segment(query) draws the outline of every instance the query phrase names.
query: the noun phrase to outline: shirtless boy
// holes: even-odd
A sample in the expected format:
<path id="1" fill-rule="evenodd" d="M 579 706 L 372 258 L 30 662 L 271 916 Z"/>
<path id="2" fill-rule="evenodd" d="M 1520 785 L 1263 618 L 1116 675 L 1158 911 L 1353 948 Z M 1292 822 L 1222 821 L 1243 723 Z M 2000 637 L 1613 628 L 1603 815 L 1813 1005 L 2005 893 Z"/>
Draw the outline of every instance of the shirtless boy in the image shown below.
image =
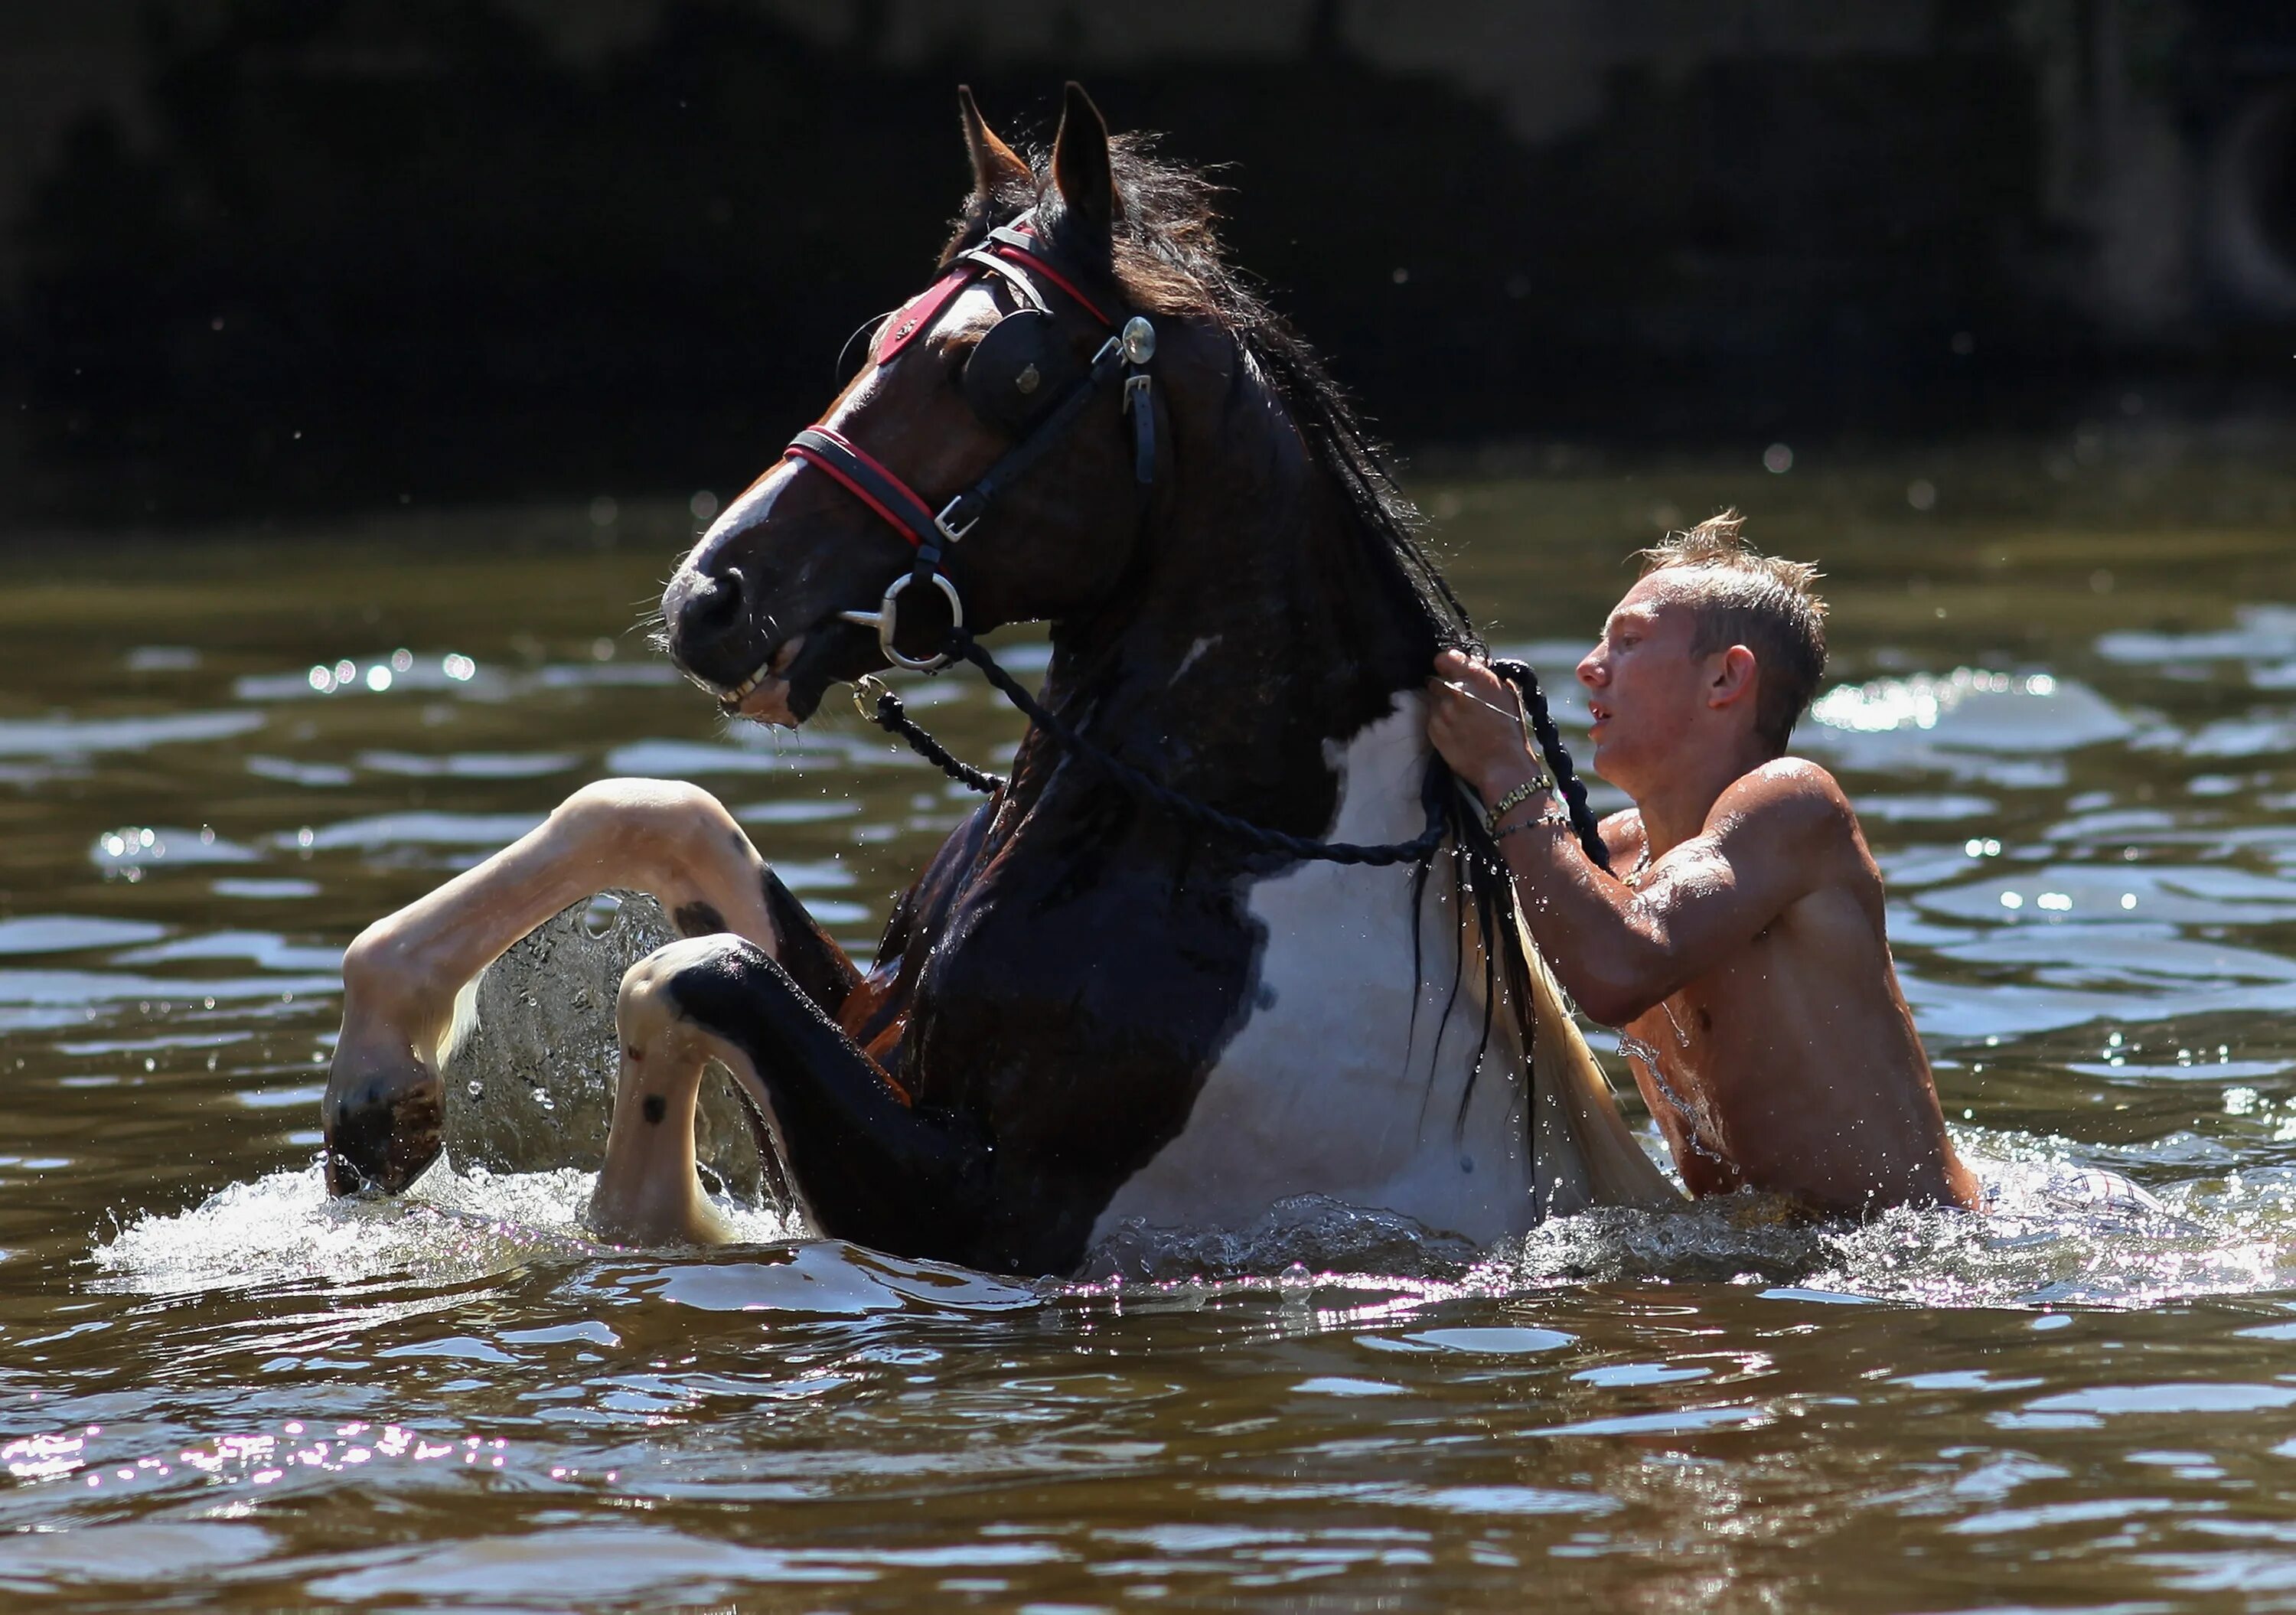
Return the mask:
<path id="1" fill-rule="evenodd" d="M 1592 769 L 1635 801 L 1601 827 L 1620 878 L 1603 873 L 1583 853 L 1526 737 L 1513 693 L 1479 660 L 1446 652 L 1430 686 L 1430 738 L 1456 772 L 1481 793 L 1537 940 L 1581 1009 L 1619 1029 L 1637 1085 L 1695 1196 L 1749 1187 L 1784 1196 L 1816 1214 L 1861 1214 L 1899 1205 L 1978 1207 L 1981 1189 L 1951 1148 L 1928 1064 L 1895 976 L 1884 928 L 1883 885 L 1847 797 L 1824 768 L 1784 753 L 1824 668 L 1823 603 L 1810 591 L 1815 570 L 1752 551 L 1732 512 L 1644 553 L 1645 573 L 1608 617 L 1602 640 L 1577 668 L 1594 720 Z"/>

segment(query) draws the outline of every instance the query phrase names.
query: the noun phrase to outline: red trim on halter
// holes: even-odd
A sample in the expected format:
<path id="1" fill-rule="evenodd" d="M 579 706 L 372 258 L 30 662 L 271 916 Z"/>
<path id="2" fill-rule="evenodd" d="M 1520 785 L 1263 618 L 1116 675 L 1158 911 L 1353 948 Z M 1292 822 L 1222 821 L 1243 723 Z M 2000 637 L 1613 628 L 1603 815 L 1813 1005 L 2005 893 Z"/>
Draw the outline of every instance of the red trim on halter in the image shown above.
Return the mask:
<path id="1" fill-rule="evenodd" d="M 887 364 L 927 328 L 951 297 L 979 271 L 968 265 L 951 271 L 898 311 L 889 322 L 873 359 L 876 365 Z"/>
<path id="2" fill-rule="evenodd" d="M 1041 275 L 1067 294 L 1105 328 L 1113 329 L 1114 322 L 1077 287 L 1051 266 L 1043 257 L 1036 253 L 1020 250 L 1002 242 L 991 243 L 990 250 L 1000 256 L 1025 265 L 1031 271 Z M 1024 225 L 1021 233 L 1034 235 Z"/>
<path id="3" fill-rule="evenodd" d="M 977 265 L 961 263 L 891 316 L 873 355 L 873 362 L 881 365 L 890 362 L 926 330 L 954 295 L 975 275 L 983 273 Z M 986 250 L 1049 280 L 1103 326 L 1112 331 L 1116 324 L 1090 298 L 1039 255 L 993 239 L 986 243 Z M 1025 224 L 1017 226 L 1017 233 L 1034 238 L 1034 230 Z"/>
<path id="4" fill-rule="evenodd" d="M 826 473 L 891 525 L 914 548 L 921 548 L 922 542 L 914 523 L 904 519 L 878 499 L 870 490 L 827 458 L 794 443 L 784 450 L 784 458 L 793 457 Z M 891 488 L 909 498 L 926 531 L 932 529 L 937 520 L 935 512 L 903 480 L 832 428 L 818 424 L 809 429 L 833 442 L 886 480 Z"/>

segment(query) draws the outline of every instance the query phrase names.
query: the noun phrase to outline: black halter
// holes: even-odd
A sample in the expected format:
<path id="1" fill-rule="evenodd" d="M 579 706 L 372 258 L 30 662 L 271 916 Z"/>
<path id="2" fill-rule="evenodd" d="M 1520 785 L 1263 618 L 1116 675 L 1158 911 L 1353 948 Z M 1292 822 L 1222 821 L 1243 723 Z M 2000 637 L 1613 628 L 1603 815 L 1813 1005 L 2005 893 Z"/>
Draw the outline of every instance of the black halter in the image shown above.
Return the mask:
<path id="1" fill-rule="evenodd" d="M 1125 319 L 1120 327 L 1047 261 L 1026 223 L 991 231 L 985 245 L 963 253 L 942 279 L 890 319 L 873 354 L 873 363 L 886 364 L 924 332 L 955 293 L 985 272 L 1007 281 L 1022 306 L 1003 317 L 976 348 L 964 386 L 975 410 L 992 423 L 1020 432 L 1020 440 L 972 484 L 936 510 L 914 487 L 833 429 L 818 423 L 796 434 L 784 454 L 832 477 L 894 528 L 916 551 L 914 566 L 889 584 L 875 611 L 840 611 L 842 619 L 875 630 L 887 660 L 914 671 L 937 671 L 953 660 L 947 649 L 921 659 L 906 655 L 896 646 L 898 596 L 912 586 L 935 586 L 948 606 L 953 629 L 965 625 L 962 597 L 943 565 L 945 554 L 978 524 L 999 494 L 1064 438 L 1095 396 L 1121 375 L 1124 409 L 1133 418 L 1136 480 L 1144 487 L 1153 482 L 1156 455 L 1151 364 L 1157 346 L 1153 324 L 1138 315 Z M 1112 332 L 1082 373 L 1045 406 L 1032 401 L 1062 352 L 1049 340 L 1050 311 L 1034 277 L 1042 275 Z"/>
<path id="2" fill-rule="evenodd" d="M 981 273 L 1006 280 L 1022 306 L 1002 317 L 969 359 L 964 389 L 977 414 L 1021 438 L 983 476 L 937 510 L 906 481 L 831 427 L 817 424 L 796 434 L 784 454 L 828 474 L 894 528 L 916 551 L 914 565 L 889 584 L 875 611 L 840 611 L 842 619 L 874 629 L 888 660 L 915 671 L 935 672 L 960 658 L 973 663 L 1007 700 L 1067 750 L 1106 770 L 1129 790 L 1186 820 L 1281 857 L 1369 865 L 1426 862 L 1447 835 L 1448 773 L 1431 757 L 1423 791 L 1427 828 L 1410 841 L 1367 847 L 1293 836 L 1250 824 L 1174 791 L 1099 749 L 1029 694 L 966 631 L 961 594 L 942 566 L 946 549 L 961 542 L 1007 487 L 1065 437 L 1095 395 L 1121 374 L 1124 412 L 1133 417 L 1136 482 L 1153 484 L 1156 457 L 1152 375 L 1157 338 L 1152 322 L 1136 314 L 1119 324 L 1047 260 L 1026 220 L 991 231 L 984 245 L 963 253 L 942 278 L 889 320 L 872 352 L 881 366 L 930 329 L 940 308 Z M 1111 333 L 1080 374 L 1047 406 L 1035 406 L 1033 398 L 1067 351 L 1051 341 L 1050 313 L 1036 277 L 1049 281 Z M 1525 693 L 1539 744 L 1568 803 L 1572 824 L 1591 858 L 1606 870 L 1609 857 L 1529 668 L 1507 662 L 1503 672 Z M 910 586 L 927 583 L 939 589 L 952 615 L 942 651 L 920 660 L 896 646 L 898 596 Z M 875 708 L 862 710 L 950 775 L 977 791 L 994 791 L 1005 783 L 955 758 L 905 715 L 897 698 L 879 685 Z M 873 678 L 856 687 L 859 703 Z"/>

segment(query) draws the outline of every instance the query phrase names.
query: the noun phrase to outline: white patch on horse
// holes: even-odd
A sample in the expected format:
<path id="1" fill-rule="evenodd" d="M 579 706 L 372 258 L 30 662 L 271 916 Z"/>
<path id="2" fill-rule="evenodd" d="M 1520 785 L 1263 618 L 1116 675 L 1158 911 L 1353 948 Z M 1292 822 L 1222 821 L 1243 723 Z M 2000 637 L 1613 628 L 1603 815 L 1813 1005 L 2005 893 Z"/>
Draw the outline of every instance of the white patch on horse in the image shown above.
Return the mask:
<path id="1" fill-rule="evenodd" d="M 1155 1226 L 1243 1227 L 1283 1197 L 1310 1193 L 1400 1214 L 1485 1243 L 1527 1230 L 1538 1220 L 1522 1095 L 1521 1040 L 1509 1015 L 1496 1016 L 1480 1074 L 1467 1091 L 1485 1023 L 1480 945 L 1472 935 L 1459 960 L 1459 916 L 1446 868 L 1437 866 L 1414 906 L 1411 866 L 1376 869 L 1309 863 L 1248 888 L 1247 909 L 1267 930 L 1251 1010 L 1203 1084 L 1182 1133 L 1119 1190 L 1095 1226 L 1095 1242 L 1134 1218 Z M 1326 838 L 1365 843 L 1408 840 L 1424 827 L 1421 787 L 1428 756 L 1422 697 L 1404 693 L 1391 713 L 1330 750 L 1341 801 Z M 1418 979 L 1413 976 L 1414 925 L 1420 942 Z"/>
<path id="2" fill-rule="evenodd" d="M 1223 635 L 1214 635 L 1197 638 L 1168 680 L 1168 688 L 1177 685 L 1179 680 L 1199 659 L 1202 655 L 1219 643 Z"/>
<path id="3" fill-rule="evenodd" d="M 767 474 L 758 480 L 722 511 L 705 533 L 701 548 L 767 521 L 776 499 L 790 480 L 786 475 Z"/>

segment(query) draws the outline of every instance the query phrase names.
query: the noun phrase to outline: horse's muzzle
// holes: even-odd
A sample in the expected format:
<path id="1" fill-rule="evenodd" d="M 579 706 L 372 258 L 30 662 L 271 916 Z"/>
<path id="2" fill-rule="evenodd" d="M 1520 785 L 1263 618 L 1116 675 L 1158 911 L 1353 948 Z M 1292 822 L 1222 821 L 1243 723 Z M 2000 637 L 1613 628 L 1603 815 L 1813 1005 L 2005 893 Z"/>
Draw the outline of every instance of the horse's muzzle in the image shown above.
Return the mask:
<path id="1" fill-rule="evenodd" d="M 677 572 L 666 591 L 662 605 L 668 652 L 678 667 L 723 689 L 732 688 L 750 674 L 764 647 L 753 622 L 747 579 L 741 567 L 727 565 L 701 570 L 689 564 Z"/>
<path id="2" fill-rule="evenodd" d="M 437 1077 L 415 1066 L 405 1071 L 352 1076 L 333 1072 L 323 1106 L 325 1170 L 328 1191 L 337 1196 L 373 1189 L 393 1194 L 402 1193 L 439 1156 L 443 1144 L 443 1085 Z"/>

